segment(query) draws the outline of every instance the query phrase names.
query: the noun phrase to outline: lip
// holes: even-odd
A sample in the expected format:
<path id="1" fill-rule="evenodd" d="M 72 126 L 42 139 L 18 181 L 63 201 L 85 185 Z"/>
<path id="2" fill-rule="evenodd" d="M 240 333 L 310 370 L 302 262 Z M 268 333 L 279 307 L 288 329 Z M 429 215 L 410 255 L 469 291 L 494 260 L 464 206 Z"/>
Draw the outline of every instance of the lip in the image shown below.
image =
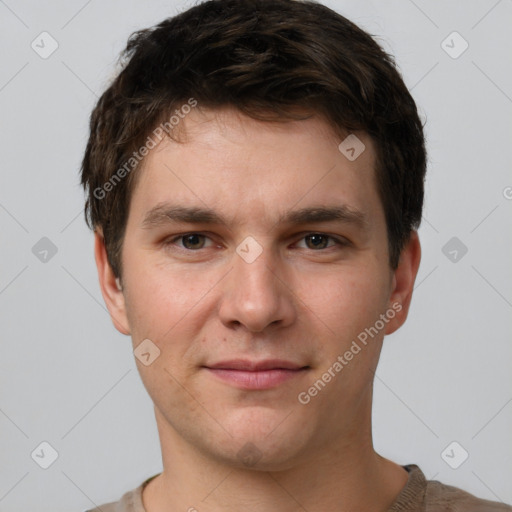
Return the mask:
<path id="1" fill-rule="evenodd" d="M 207 368 L 214 369 L 243 370 L 241 371 L 256 371 L 280 369 L 291 370 L 298 370 L 305 367 L 307 365 L 302 365 L 285 360 L 279 359 L 270 359 L 259 361 L 254 361 L 243 359 L 233 359 L 224 361 L 209 365 L 206 365 Z"/>
<path id="2" fill-rule="evenodd" d="M 310 367 L 302 365 L 289 361 L 276 359 L 259 361 L 254 361 L 239 359 L 234 360 L 224 361 L 210 365 L 204 367 L 207 371 L 222 381 L 243 389 L 261 390 L 273 388 L 289 380 L 304 374 Z"/>

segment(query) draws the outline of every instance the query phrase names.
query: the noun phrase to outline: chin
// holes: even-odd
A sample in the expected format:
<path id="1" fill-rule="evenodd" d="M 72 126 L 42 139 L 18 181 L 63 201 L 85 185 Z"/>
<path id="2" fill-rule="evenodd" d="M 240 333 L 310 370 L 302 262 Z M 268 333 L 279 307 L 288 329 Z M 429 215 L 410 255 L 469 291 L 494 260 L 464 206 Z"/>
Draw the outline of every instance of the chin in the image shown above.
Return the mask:
<path id="1" fill-rule="evenodd" d="M 296 464 L 300 457 L 302 450 L 296 445 L 276 446 L 275 443 L 269 443 L 267 438 L 258 440 L 239 440 L 235 443 L 231 443 L 230 452 L 222 454 L 223 463 L 229 466 L 254 471 L 283 471 L 291 468 Z"/>
<path id="2" fill-rule="evenodd" d="M 249 415 L 237 414 L 226 426 L 226 430 L 233 435 L 225 437 L 224 441 L 216 445 L 221 447 L 222 453 L 216 454 L 224 459 L 224 463 L 241 468 L 262 471 L 281 471 L 291 468 L 305 451 L 308 445 L 308 430 L 303 421 L 298 423 L 291 412 L 286 410 L 278 411 L 271 409 L 262 412 L 259 407 L 257 411 L 250 411 Z"/>

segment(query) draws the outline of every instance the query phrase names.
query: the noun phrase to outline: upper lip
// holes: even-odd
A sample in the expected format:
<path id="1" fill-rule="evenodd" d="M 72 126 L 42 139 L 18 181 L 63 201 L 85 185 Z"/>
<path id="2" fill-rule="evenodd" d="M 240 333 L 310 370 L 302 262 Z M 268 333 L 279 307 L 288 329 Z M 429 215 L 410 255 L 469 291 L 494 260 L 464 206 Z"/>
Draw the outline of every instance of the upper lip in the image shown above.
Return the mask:
<path id="1" fill-rule="evenodd" d="M 223 361 L 213 364 L 206 365 L 207 368 L 214 369 L 226 369 L 246 371 L 260 371 L 276 369 L 298 370 L 306 367 L 305 365 L 301 365 L 293 362 L 279 359 L 270 359 L 259 361 L 254 361 L 242 359 L 235 359 L 233 360 Z"/>

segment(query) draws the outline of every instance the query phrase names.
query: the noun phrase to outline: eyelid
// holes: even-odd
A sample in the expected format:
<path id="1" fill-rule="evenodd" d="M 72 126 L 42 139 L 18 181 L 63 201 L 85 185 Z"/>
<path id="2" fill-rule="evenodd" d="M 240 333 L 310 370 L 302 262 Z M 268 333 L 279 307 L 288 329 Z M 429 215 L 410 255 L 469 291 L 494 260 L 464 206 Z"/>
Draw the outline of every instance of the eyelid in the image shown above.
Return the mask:
<path id="1" fill-rule="evenodd" d="M 162 243 L 164 246 L 169 245 L 175 245 L 179 241 L 188 236 L 193 235 L 203 236 L 205 239 L 209 239 L 212 243 L 214 242 L 211 237 L 204 233 L 200 232 L 195 232 L 191 231 L 193 232 L 188 232 L 172 236 L 172 237 L 164 239 Z M 204 247 L 200 249 L 194 250 L 183 247 L 176 245 L 177 248 L 183 251 L 190 252 L 198 252 L 202 249 L 207 248 Z"/>
<path id="2" fill-rule="evenodd" d="M 331 245 L 323 249 L 318 250 L 315 252 L 321 252 L 321 250 L 325 250 L 336 246 L 346 246 L 351 245 L 350 241 L 344 237 L 339 235 L 333 235 L 320 231 L 308 231 L 310 232 L 299 233 L 300 237 L 299 241 L 303 241 L 306 237 L 314 235 L 318 235 L 326 237 L 332 241 L 336 242 L 332 245 Z M 314 250 L 315 249 L 309 249 Z"/>
<path id="3" fill-rule="evenodd" d="M 175 235 L 170 238 L 166 238 L 161 244 L 165 246 L 170 245 L 175 245 L 177 249 L 186 252 L 198 252 L 212 246 L 215 242 L 209 234 L 202 232 L 196 232 L 192 231 Z M 306 247 L 305 249 L 314 251 L 315 252 L 320 252 L 336 246 L 347 246 L 351 245 L 351 241 L 342 236 L 334 235 L 320 231 L 305 231 L 300 233 L 296 233 L 293 237 L 294 239 L 299 237 L 298 241 L 294 243 L 296 244 L 303 241 L 306 237 L 316 235 L 327 237 L 329 240 L 335 243 L 322 249 L 310 249 Z M 202 236 L 206 239 L 210 240 L 211 244 L 209 246 L 194 250 L 183 247 L 176 244 L 177 242 L 190 235 L 195 235 Z"/>

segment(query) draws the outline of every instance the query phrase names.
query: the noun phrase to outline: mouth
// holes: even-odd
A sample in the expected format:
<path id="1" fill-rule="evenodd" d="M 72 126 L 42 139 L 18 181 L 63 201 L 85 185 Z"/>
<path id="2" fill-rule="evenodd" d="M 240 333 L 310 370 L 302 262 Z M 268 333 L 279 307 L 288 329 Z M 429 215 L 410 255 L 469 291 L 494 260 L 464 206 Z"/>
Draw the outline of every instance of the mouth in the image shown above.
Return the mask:
<path id="1" fill-rule="evenodd" d="M 285 382 L 303 375 L 311 368 L 289 361 L 273 359 L 275 360 L 254 361 L 237 359 L 237 360 L 226 361 L 204 366 L 207 371 L 216 378 L 224 382 L 246 390 L 261 390 L 274 388 Z"/>

